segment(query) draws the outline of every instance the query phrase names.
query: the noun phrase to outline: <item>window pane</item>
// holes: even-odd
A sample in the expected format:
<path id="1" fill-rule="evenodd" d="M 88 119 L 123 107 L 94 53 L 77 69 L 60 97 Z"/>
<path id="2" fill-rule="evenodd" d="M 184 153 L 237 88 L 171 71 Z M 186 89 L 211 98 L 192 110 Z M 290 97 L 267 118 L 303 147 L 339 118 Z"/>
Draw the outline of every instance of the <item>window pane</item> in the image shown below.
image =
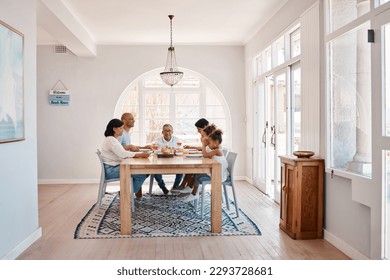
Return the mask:
<path id="1" fill-rule="evenodd" d="M 300 29 L 297 29 L 292 33 L 290 38 L 291 42 L 290 41 L 291 49 L 291 57 L 294 57 L 300 55 L 301 51 L 300 42 Z"/>
<path id="2" fill-rule="evenodd" d="M 382 5 L 390 1 L 390 0 L 379 0 L 379 5 Z M 376 6 L 378 6 L 377 4 Z"/>
<path id="3" fill-rule="evenodd" d="M 367 176 L 371 176 L 371 76 L 370 45 L 366 42 L 367 30 L 370 24 L 366 23 L 355 30 L 349 32 L 333 40 L 329 44 L 330 70 L 330 83 L 329 87 L 330 91 L 331 113 L 331 129 L 330 133 L 331 137 L 331 168 L 346 170 Z"/>
<path id="4" fill-rule="evenodd" d="M 277 65 L 279 65 L 285 62 L 285 51 L 284 36 L 280 37 L 275 43 L 276 55 L 276 59 Z"/>
<path id="5" fill-rule="evenodd" d="M 145 96 L 145 104 L 146 106 L 151 105 L 169 105 L 169 100 L 170 94 L 168 93 L 163 93 L 155 92 L 153 93 L 146 93 Z"/>
<path id="6" fill-rule="evenodd" d="M 386 98 L 385 102 L 386 106 L 386 111 L 385 130 L 385 134 L 386 136 L 390 136 L 390 24 L 387 24 L 382 28 L 383 32 L 383 36 L 382 47 L 384 56 L 384 60 L 385 62 L 383 65 L 383 69 L 384 73 L 382 75 L 384 82 L 383 84 Z"/>
<path id="7" fill-rule="evenodd" d="M 269 48 L 265 50 L 266 70 L 267 71 L 271 70 L 272 66 L 272 62 L 271 47 L 269 47 Z"/>
<path id="8" fill-rule="evenodd" d="M 330 11 L 329 12 L 330 18 L 329 22 L 330 26 L 330 32 L 336 30 L 359 17 L 360 16 L 369 12 L 370 8 L 370 1 L 352 0 L 329 0 L 329 7 Z"/>
<path id="9" fill-rule="evenodd" d="M 179 105 L 199 105 L 200 101 L 200 94 L 198 93 L 193 94 L 183 93 L 177 93 L 175 97 L 176 99 L 176 104 Z"/>
<path id="10" fill-rule="evenodd" d="M 294 105 L 293 112 L 294 113 L 293 118 L 294 123 L 293 132 L 294 137 L 293 142 L 293 147 L 294 151 L 300 150 L 301 144 L 301 70 L 302 69 L 298 68 L 292 71 L 292 93 Z"/>
<path id="11" fill-rule="evenodd" d="M 199 110 L 199 106 L 177 106 L 176 109 L 176 118 L 178 119 L 187 118 L 191 118 L 191 119 L 195 118 L 199 118 L 200 115 Z"/>
<path id="12" fill-rule="evenodd" d="M 256 58 L 256 62 L 257 76 L 261 75 L 262 73 L 262 57 L 261 55 Z"/>
<path id="13" fill-rule="evenodd" d="M 162 136 L 162 127 L 165 123 L 169 123 L 169 120 L 167 119 L 163 120 L 159 119 L 146 119 L 145 122 L 146 139 L 146 143 L 151 143 L 157 139 L 158 137 Z"/>
<path id="14" fill-rule="evenodd" d="M 145 117 L 148 119 L 169 119 L 169 107 L 167 106 L 148 106 L 146 107 L 145 108 Z"/>

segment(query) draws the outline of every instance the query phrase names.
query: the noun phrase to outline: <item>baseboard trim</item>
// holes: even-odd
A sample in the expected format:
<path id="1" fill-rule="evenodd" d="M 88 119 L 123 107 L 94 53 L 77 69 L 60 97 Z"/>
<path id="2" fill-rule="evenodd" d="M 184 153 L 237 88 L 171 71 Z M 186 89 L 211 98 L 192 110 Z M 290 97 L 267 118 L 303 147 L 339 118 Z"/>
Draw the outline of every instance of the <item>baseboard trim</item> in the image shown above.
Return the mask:
<path id="1" fill-rule="evenodd" d="M 56 184 L 99 184 L 99 179 L 39 179 L 38 182 L 38 184 L 44 185 L 45 184 L 55 185 Z"/>
<path id="2" fill-rule="evenodd" d="M 369 258 L 346 243 L 333 234 L 325 230 L 324 231 L 324 239 L 326 240 L 334 246 L 352 259 L 355 260 L 369 260 Z"/>
<path id="3" fill-rule="evenodd" d="M 42 236 L 42 228 L 40 227 L 36 230 L 25 239 L 21 242 L 9 252 L 0 259 L 4 260 L 14 260 L 36 241 Z"/>

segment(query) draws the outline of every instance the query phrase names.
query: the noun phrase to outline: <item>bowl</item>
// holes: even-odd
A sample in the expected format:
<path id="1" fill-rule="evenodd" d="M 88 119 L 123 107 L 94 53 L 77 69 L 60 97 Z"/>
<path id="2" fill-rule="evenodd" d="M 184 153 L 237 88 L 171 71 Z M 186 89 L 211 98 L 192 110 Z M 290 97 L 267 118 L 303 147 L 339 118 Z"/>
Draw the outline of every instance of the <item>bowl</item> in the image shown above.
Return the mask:
<path id="1" fill-rule="evenodd" d="M 296 151 L 292 153 L 294 154 L 293 155 L 297 156 L 299 158 L 308 158 L 312 157 L 315 153 L 312 151 Z"/>
<path id="2" fill-rule="evenodd" d="M 172 154 L 172 149 L 171 148 L 166 146 L 167 147 L 163 147 L 161 150 L 161 153 L 165 155 L 169 155 Z"/>

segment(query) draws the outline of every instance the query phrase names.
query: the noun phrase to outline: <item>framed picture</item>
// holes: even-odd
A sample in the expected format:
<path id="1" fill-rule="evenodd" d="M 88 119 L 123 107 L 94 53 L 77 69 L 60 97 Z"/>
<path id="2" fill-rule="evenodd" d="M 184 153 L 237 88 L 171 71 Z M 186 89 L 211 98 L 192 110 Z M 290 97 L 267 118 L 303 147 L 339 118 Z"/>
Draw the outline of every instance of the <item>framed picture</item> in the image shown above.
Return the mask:
<path id="1" fill-rule="evenodd" d="M 23 58 L 24 50 L 24 35 L 0 20 L 0 143 L 24 140 L 24 84 L 23 80 L 24 66 Z"/>

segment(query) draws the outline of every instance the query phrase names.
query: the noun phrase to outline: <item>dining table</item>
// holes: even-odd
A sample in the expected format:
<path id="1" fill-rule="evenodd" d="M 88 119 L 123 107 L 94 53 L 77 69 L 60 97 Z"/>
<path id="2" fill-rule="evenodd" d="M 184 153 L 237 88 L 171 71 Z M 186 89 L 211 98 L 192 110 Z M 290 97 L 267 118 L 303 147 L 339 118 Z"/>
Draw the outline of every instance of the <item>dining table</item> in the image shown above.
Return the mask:
<path id="1" fill-rule="evenodd" d="M 131 196 L 133 196 L 131 175 L 140 174 L 207 174 L 211 175 L 211 188 L 210 233 L 221 233 L 222 229 L 222 216 L 221 171 L 221 164 L 216 160 L 199 156 L 184 155 L 180 156 L 164 157 L 159 157 L 156 155 L 152 155 L 147 158 L 125 158 L 120 164 L 120 235 L 131 235 L 132 231 L 132 201 Z"/>

